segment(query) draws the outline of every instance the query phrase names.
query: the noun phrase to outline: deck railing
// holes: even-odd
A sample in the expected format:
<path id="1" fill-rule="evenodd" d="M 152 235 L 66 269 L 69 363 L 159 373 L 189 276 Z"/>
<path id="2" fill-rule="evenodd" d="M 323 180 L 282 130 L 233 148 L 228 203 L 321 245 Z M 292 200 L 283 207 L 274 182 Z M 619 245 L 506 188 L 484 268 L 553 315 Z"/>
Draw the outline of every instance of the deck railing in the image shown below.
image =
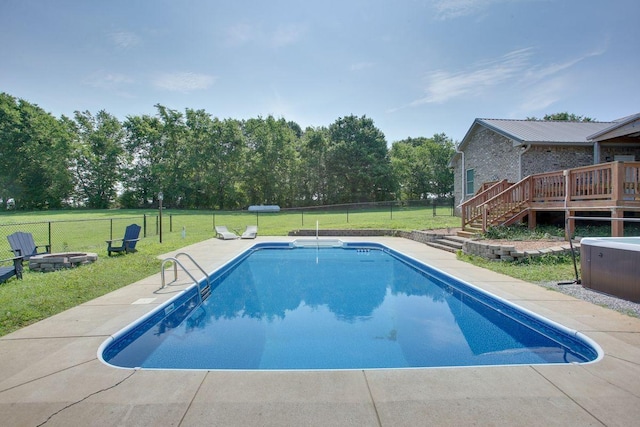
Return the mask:
<path id="1" fill-rule="evenodd" d="M 461 206 L 462 228 L 468 227 L 470 225 L 478 222 L 482 219 L 483 211 L 481 205 L 491 198 L 499 194 L 508 188 L 511 184 L 505 179 L 495 183 L 468 200 L 462 203 Z"/>
<path id="2" fill-rule="evenodd" d="M 630 206 L 635 210 L 640 208 L 640 162 L 611 162 L 601 164 L 528 176 L 516 184 L 506 185 L 506 180 L 501 181 L 482 193 L 478 194 L 461 205 L 463 230 L 471 224 L 476 223 L 482 218 L 482 230 L 486 231 L 488 226 L 501 224 L 519 216 L 527 209 L 546 209 L 583 210 L 591 208 L 606 208 L 619 209 Z M 501 185 L 506 186 L 499 191 Z"/>

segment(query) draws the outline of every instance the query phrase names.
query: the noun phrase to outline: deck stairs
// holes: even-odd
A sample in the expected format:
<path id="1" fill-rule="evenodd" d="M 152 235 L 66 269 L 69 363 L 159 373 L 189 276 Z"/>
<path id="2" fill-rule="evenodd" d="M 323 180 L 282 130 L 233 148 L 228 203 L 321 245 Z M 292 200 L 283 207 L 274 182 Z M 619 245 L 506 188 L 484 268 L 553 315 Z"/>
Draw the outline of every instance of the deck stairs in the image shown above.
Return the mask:
<path id="1" fill-rule="evenodd" d="M 463 244 L 468 239 L 463 237 L 451 235 L 445 235 L 440 238 L 434 241 L 425 243 L 429 246 L 439 249 L 447 251 L 455 254 L 458 250 L 462 250 Z"/>

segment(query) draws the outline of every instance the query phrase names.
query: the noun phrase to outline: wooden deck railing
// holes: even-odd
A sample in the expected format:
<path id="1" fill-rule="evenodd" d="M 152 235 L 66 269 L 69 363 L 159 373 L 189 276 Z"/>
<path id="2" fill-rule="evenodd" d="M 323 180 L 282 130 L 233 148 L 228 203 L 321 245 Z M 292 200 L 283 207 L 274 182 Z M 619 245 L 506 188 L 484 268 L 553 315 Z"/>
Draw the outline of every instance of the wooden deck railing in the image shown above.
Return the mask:
<path id="1" fill-rule="evenodd" d="M 483 210 L 480 206 L 488 200 L 496 195 L 501 193 L 511 185 L 505 178 L 504 180 L 496 182 L 486 188 L 468 200 L 462 203 L 461 208 L 462 228 L 468 227 L 473 224 L 482 220 Z"/>
<path id="2" fill-rule="evenodd" d="M 513 185 L 506 185 L 506 180 L 499 182 L 484 192 L 477 195 L 462 204 L 462 224 L 463 230 L 471 224 L 478 223 L 481 217 L 482 229 L 485 232 L 488 226 L 502 224 L 520 215 L 528 209 L 538 209 L 587 210 L 591 208 L 599 208 L 624 209 L 625 206 L 640 211 L 640 162 L 610 162 L 601 164 L 554 172 L 532 175 Z M 501 185 L 506 187 L 499 191 Z"/>

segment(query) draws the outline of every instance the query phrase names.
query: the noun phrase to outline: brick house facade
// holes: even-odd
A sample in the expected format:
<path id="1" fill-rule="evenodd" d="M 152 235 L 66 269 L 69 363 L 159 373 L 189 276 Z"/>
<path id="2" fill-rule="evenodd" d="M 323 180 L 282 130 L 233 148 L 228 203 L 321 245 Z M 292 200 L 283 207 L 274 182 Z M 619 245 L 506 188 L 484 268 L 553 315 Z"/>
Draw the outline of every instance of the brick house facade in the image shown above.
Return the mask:
<path id="1" fill-rule="evenodd" d="M 618 160 L 631 161 L 640 161 L 640 113 L 612 122 L 572 122 L 484 119 L 476 119 L 457 148 L 457 152 L 451 160 L 450 165 L 454 173 L 454 194 L 456 207 L 472 196 L 483 183 L 498 181 L 504 179 L 514 183 L 530 175 L 591 165 L 595 163 Z"/>

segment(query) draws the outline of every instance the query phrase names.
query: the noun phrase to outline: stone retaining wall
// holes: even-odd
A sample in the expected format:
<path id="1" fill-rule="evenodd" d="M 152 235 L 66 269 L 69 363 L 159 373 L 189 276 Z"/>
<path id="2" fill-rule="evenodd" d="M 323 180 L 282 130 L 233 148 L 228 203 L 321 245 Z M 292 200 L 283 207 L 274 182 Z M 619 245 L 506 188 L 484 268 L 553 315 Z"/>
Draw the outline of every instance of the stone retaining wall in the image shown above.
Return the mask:
<path id="1" fill-rule="evenodd" d="M 549 248 L 534 250 L 518 251 L 514 246 L 489 244 L 479 241 L 467 240 L 463 245 L 463 253 L 477 256 L 492 260 L 512 261 L 528 257 L 535 257 L 547 254 L 571 254 L 571 249 L 569 243 L 559 241 L 557 246 Z M 384 236 L 401 237 L 413 240 L 425 244 L 437 241 L 444 236 L 440 233 L 425 231 L 414 230 L 410 232 L 398 230 L 382 229 L 357 229 L 353 230 L 329 229 L 322 229 L 318 231 L 318 236 L 325 237 L 330 236 L 334 237 L 339 236 Z M 289 233 L 289 236 L 296 236 L 303 237 L 316 236 L 316 230 L 294 230 Z M 574 248 L 579 250 L 579 244 L 574 244 Z"/>
<path id="2" fill-rule="evenodd" d="M 518 259 L 541 256 L 547 254 L 571 254 L 571 249 L 568 243 L 559 243 L 558 246 L 536 250 L 517 251 L 516 246 L 488 244 L 481 241 L 472 241 L 470 240 L 463 243 L 463 251 L 465 254 L 474 255 L 492 260 L 513 261 Z"/>

